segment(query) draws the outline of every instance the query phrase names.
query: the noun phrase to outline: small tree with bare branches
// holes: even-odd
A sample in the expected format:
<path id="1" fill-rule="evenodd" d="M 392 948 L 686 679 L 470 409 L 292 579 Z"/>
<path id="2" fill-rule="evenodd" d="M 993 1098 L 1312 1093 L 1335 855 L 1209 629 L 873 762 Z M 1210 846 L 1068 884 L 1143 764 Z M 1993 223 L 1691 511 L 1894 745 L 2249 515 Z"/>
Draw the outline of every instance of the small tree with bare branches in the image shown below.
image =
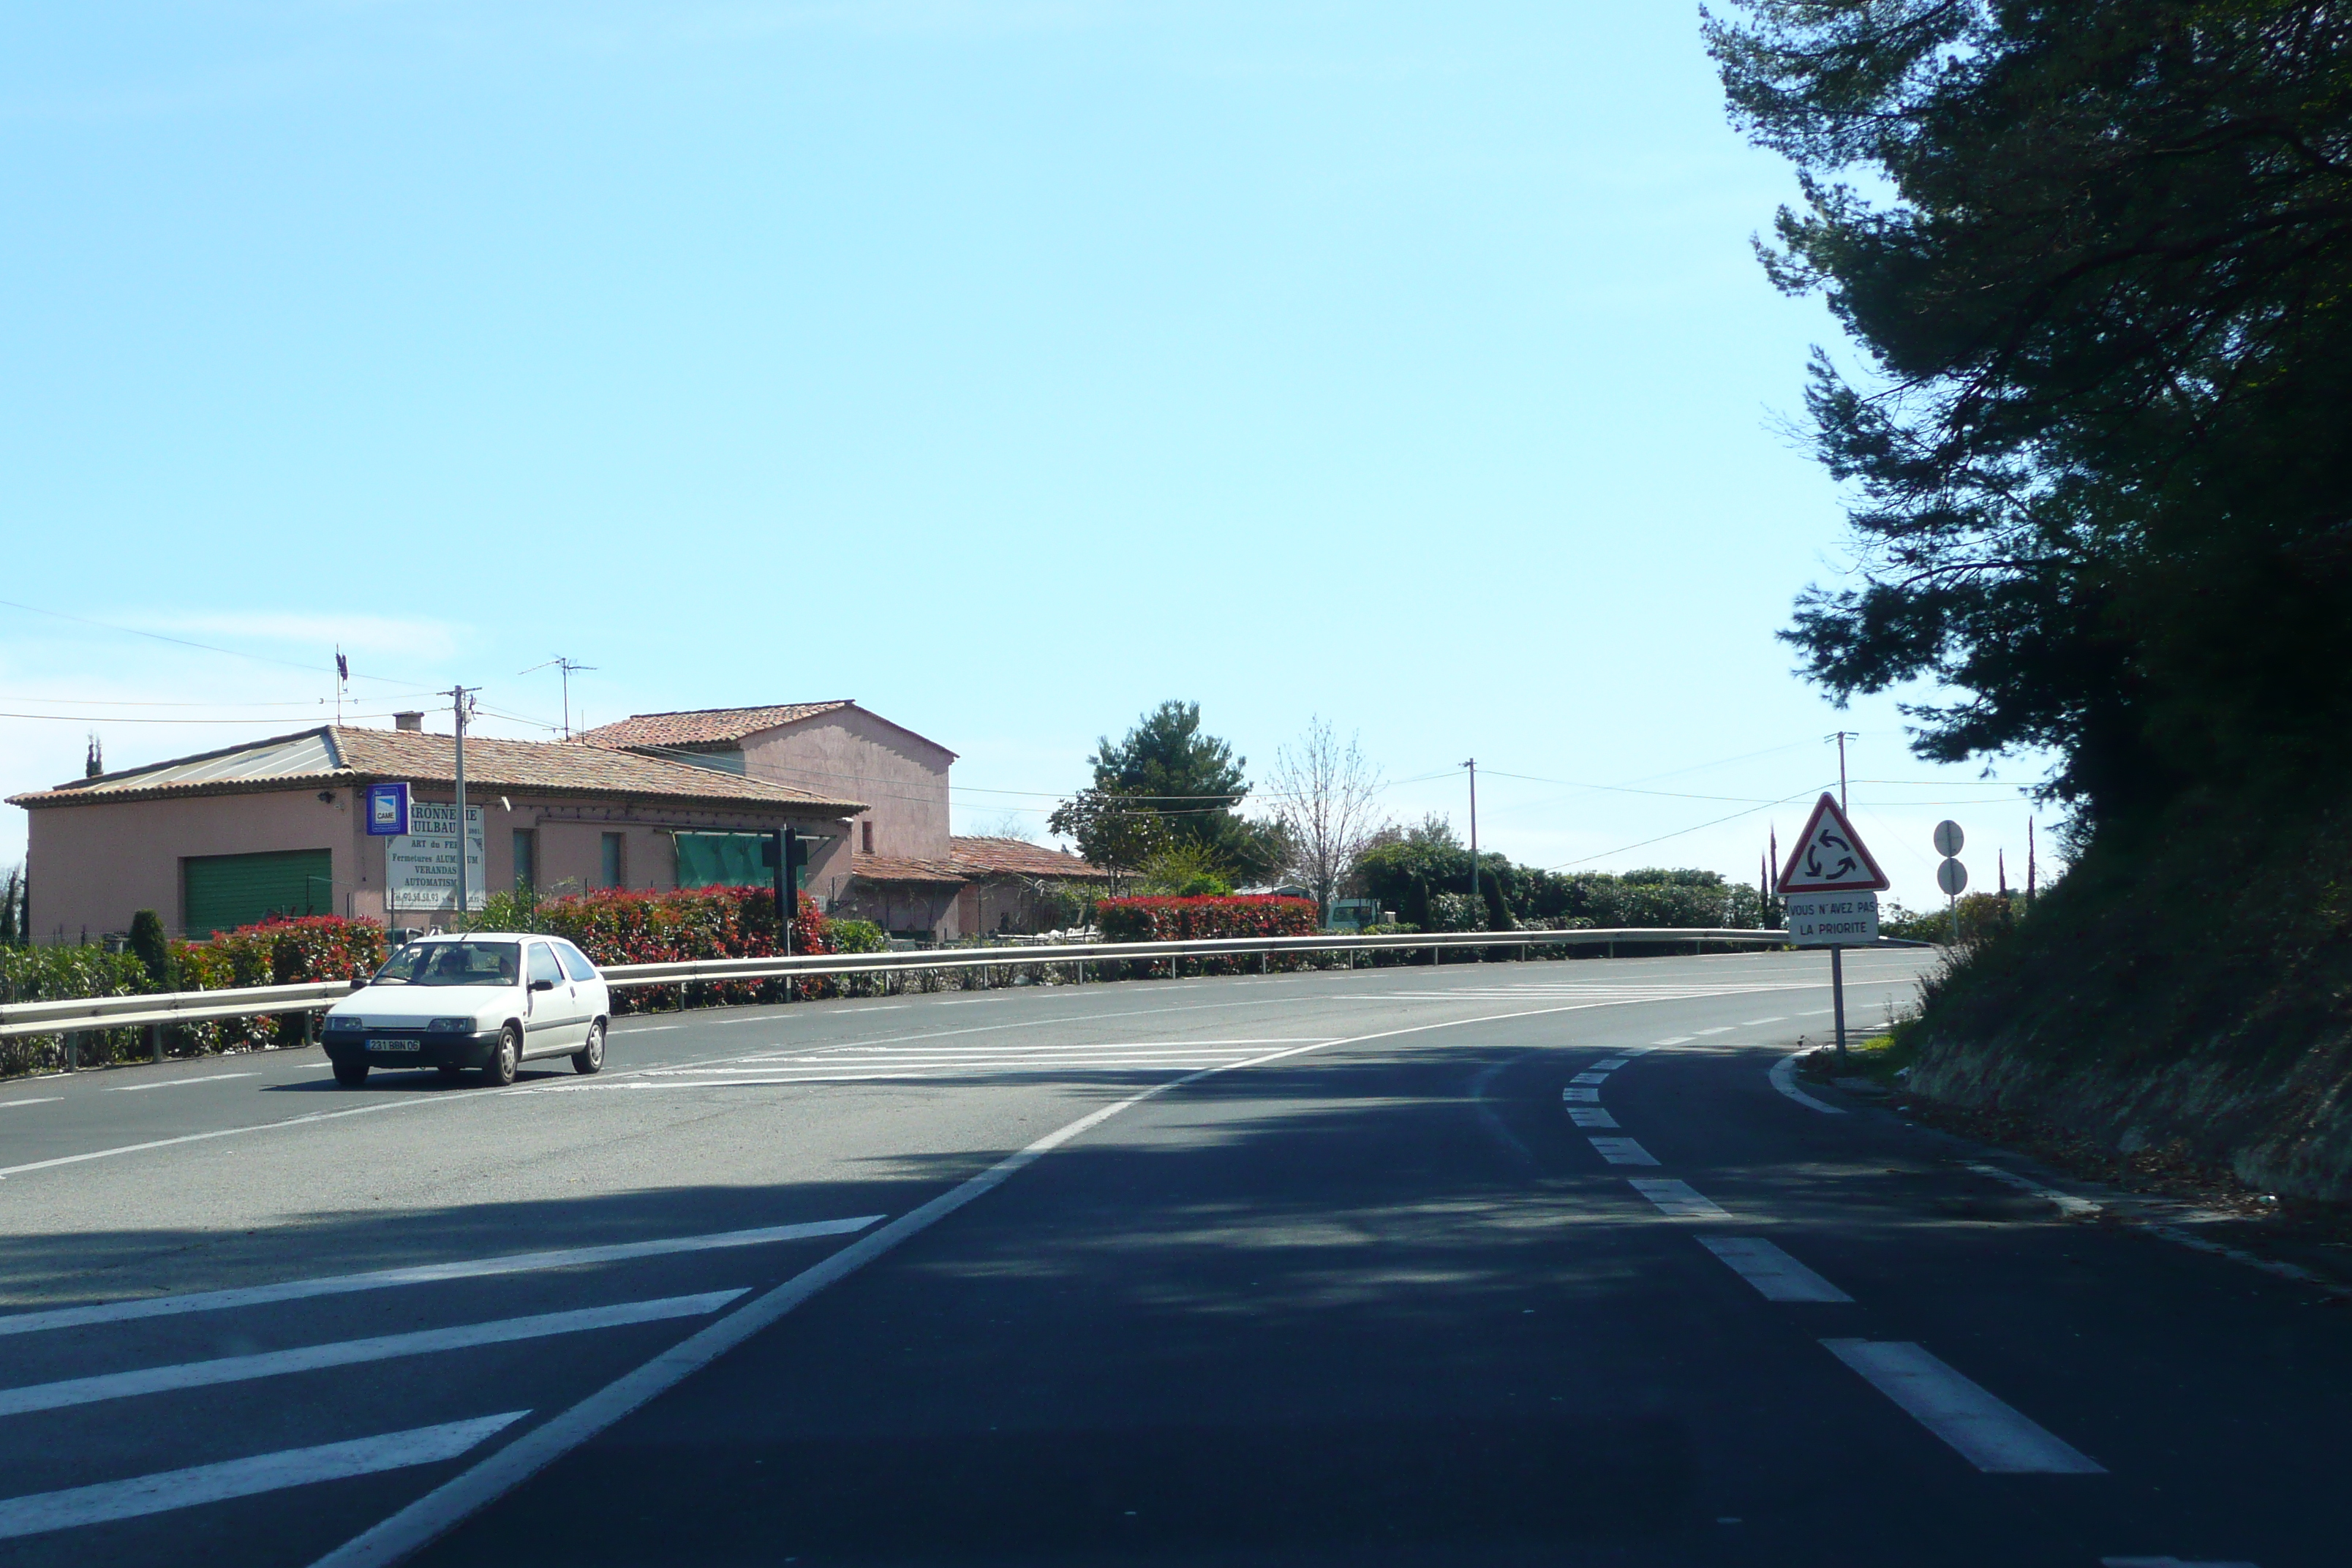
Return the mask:
<path id="1" fill-rule="evenodd" d="M 1361 754 L 1356 733 L 1341 743 L 1333 726 L 1317 714 L 1296 745 L 1279 748 L 1265 791 L 1290 851 L 1290 871 L 1314 892 L 1322 921 L 1328 923 L 1336 893 L 1373 834 L 1373 802 L 1382 785 L 1379 770 Z"/>

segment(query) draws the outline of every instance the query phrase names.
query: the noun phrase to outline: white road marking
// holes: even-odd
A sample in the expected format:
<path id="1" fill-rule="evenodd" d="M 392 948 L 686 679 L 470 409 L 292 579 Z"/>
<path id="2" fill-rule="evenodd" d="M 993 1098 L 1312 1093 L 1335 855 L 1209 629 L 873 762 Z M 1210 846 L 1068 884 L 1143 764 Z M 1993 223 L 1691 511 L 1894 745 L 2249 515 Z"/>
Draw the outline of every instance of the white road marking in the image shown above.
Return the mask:
<path id="1" fill-rule="evenodd" d="M 749 1292 L 749 1287 L 696 1295 L 646 1300 L 308 1346 L 0 1389 L 0 1417 L 166 1392 L 256 1380 L 309 1371 L 709 1314 Z"/>
<path id="2" fill-rule="evenodd" d="M 1573 1075 L 1570 1083 L 1598 1085 L 1605 1083 L 1609 1074 L 1601 1071 L 1587 1071 Z"/>
<path id="3" fill-rule="evenodd" d="M 1582 1128 L 1615 1129 L 1620 1125 L 1609 1111 L 1597 1106 L 1569 1106 L 1567 1111 L 1574 1125 Z"/>
<path id="4" fill-rule="evenodd" d="M 1798 1103 L 1816 1111 L 1827 1114 L 1845 1114 L 1844 1109 L 1822 1101 L 1808 1094 L 1797 1087 L 1794 1077 L 1797 1055 L 1793 1054 L 1780 1060 L 1769 1072 L 1769 1081 L 1778 1091 Z"/>
<path id="5" fill-rule="evenodd" d="M 1713 1036 L 1730 1032 L 1734 1026 L 1726 1026 L 1694 1031 L 1693 1038 Z"/>
<path id="6" fill-rule="evenodd" d="M 1587 1086 L 1569 1086 L 1563 1088 L 1562 1096 L 1564 1101 L 1575 1101 L 1596 1104 L 1600 1097 L 1598 1088 Z"/>
<path id="7" fill-rule="evenodd" d="M 1837 1010 L 1833 1007 L 1806 1011 L 1793 1016 L 1799 1017 L 1809 1016 L 1830 1016 Z"/>
<path id="8" fill-rule="evenodd" d="M 1742 1021 L 1738 1026 L 1758 1026 L 1768 1024 L 1788 1021 L 1787 1016 L 1776 1016 L 1769 1017 Z"/>
<path id="9" fill-rule="evenodd" d="M 1690 1042 L 1691 1036 L 1667 1037 L 1653 1042 L 1651 1049 L 1666 1047 Z"/>
<path id="10" fill-rule="evenodd" d="M 180 1087 L 257 1076 L 260 1074 L 250 1071 L 240 1071 L 186 1079 L 109 1087 L 104 1092 L 132 1092 L 158 1089 Z"/>
<path id="11" fill-rule="evenodd" d="M 1593 1062 L 1590 1070 L 1603 1072 L 1611 1071 L 1629 1066 L 1630 1058 L 1618 1056 Z"/>
<path id="12" fill-rule="evenodd" d="M 1267 1053 L 1230 1066 L 1205 1068 L 1150 1087 L 1066 1124 L 803 1271 L 506 1446 L 322 1558 L 311 1568 L 352 1568 L 395 1563 L 753 1335 L 766 1329 L 814 1295 L 993 1189 L 1053 1150 L 1136 1106 L 1206 1079 L 1330 1047 L 1574 1010 L 1568 1005 L 1413 1025 Z"/>
<path id="13" fill-rule="evenodd" d="M 2104 1468 L 2015 1410 L 1914 1342 L 1830 1338 L 1822 1342 L 1827 1349 L 1984 1473 L 2104 1474 Z"/>
<path id="14" fill-rule="evenodd" d="M 1668 1216 L 1726 1219 L 1732 1217 L 1729 1212 L 1697 1192 L 1687 1184 L 1680 1180 L 1654 1178 L 1628 1178 L 1629 1184 Z"/>
<path id="15" fill-rule="evenodd" d="M 1853 1299 L 1769 1240 L 1756 1237 L 1701 1237 L 1698 1241 L 1770 1300 L 1796 1302 L 1850 1302 Z"/>
<path id="16" fill-rule="evenodd" d="M 873 1226 L 885 1216 L 874 1215 L 560 1250 L 503 1256 L 89 1306 L 58 1309 L 0 1317 L 0 1336 L 100 1323 L 247 1307 L 282 1301 L 425 1284 L 852 1234 Z"/>
<path id="17" fill-rule="evenodd" d="M 389 1100 L 338 1110 L 316 1112 L 263 1123 L 205 1131 L 102 1149 L 0 1168 L 0 1179 L 37 1171 L 156 1149 L 250 1133 L 272 1131 L 338 1119 L 404 1109 L 477 1103 L 482 1096 L 438 1095 Z"/>
<path id="18" fill-rule="evenodd" d="M 1615 1165 L 1656 1166 L 1660 1163 L 1631 1137 L 1592 1137 L 1588 1140 L 1607 1163 Z"/>
<path id="19" fill-rule="evenodd" d="M 2104 1205 L 2099 1203 L 2052 1189 L 2018 1173 L 1985 1163 L 1970 1163 L 1965 1167 L 1975 1173 L 1995 1179 L 2049 1202 L 2070 1218 L 2089 1218 L 2102 1212 Z"/>
<path id="20" fill-rule="evenodd" d="M 444 1461 L 458 1457 L 530 1413 L 516 1411 L 490 1416 L 209 1465 L 0 1501 L 0 1539 L 9 1539 L 132 1518 L 324 1481 Z"/>
<path id="21" fill-rule="evenodd" d="M 39 1098 L 22 1099 L 0 1102 L 0 1110 L 9 1109 L 27 1105 L 60 1102 L 64 1097 L 37 1097 Z"/>

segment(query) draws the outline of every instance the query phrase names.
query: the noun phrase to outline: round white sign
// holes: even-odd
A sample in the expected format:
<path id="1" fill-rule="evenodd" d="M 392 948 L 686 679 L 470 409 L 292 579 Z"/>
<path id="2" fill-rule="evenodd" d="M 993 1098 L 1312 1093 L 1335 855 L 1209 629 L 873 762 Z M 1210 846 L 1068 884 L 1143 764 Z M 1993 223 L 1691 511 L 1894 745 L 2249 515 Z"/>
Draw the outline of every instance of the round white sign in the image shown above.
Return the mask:
<path id="1" fill-rule="evenodd" d="M 1933 842 L 1937 853 L 1947 858 L 1955 857 L 1962 850 L 1965 841 L 1963 830 L 1957 822 L 1948 819 L 1939 823 L 1934 830 Z"/>
<path id="2" fill-rule="evenodd" d="M 1947 858 L 1938 865 L 1937 878 L 1939 889 L 1955 898 L 1965 889 L 1968 884 L 1968 872 L 1966 867 L 1958 859 Z"/>

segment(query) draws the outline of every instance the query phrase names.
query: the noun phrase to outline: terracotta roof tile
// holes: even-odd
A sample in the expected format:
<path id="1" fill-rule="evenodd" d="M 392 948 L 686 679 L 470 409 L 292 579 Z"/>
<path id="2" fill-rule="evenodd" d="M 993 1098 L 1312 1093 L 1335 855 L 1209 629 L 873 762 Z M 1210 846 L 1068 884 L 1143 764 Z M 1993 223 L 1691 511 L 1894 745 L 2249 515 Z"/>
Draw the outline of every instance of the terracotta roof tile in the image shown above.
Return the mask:
<path id="1" fill-rule="evenodd" d="M 850 699 L 807 703 L 640 714 L 584 731 L 578 738 L 593 744 L 610 747 L 678 746 L 739 742 L 753 734 L 853 705 Z"/>
<path id="2" fill-rule="evenodd" d="M 950 838 L 950 861 L 968 876 L 1017 876 L 1082 880 L 1108 880 L 1110 874 L 1075 855 L 1017 839 L 979 837 L 958 837 Z"/>
<path id="3" fill-rule="evenodd" d="M 238 793 L 382 777 L 436 784 L 454 782 L 454 737 L 420 732 L 330 726 L 254 743 L 11 797 L 14 805 L 37 807 L 204 794 Z M 467 751 L 467 784 L 472 789 L 658 798 L 743 805 L 797 806 L 844 816 L 866 809 L 859 802 L 826 798 L 762 780 L 593 745 L 469 737 Z"/>
<path id="4" fill-rule="evenodd" d="M 968 879 L 965 873 L 949 862 L 921 858 L 858 854 L 853 857 L 851 877 L 875 881 L 961 884 Z"/>

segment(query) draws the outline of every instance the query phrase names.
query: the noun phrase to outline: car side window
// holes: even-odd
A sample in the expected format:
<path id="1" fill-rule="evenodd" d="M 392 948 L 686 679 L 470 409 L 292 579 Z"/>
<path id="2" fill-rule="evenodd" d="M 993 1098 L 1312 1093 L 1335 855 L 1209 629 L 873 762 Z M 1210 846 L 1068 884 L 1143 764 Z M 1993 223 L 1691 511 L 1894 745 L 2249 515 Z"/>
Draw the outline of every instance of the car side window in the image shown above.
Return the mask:
<path id="1" fill-rule="evenodd" d="M 530 980 L 534 983 L 543 980 L 558 984 L 563 984 L 563 975 L 553 955 L 544 943 L 532 943 L 529 951 L 529 965 Z"/>
<path id="2" fill-rule="evenodd" d="M 597 972 L 588 959 L 569 943 L 558 943 L 555 950 L 565 969 L 572 980 L 583 982 L 597 979 Z"/>

